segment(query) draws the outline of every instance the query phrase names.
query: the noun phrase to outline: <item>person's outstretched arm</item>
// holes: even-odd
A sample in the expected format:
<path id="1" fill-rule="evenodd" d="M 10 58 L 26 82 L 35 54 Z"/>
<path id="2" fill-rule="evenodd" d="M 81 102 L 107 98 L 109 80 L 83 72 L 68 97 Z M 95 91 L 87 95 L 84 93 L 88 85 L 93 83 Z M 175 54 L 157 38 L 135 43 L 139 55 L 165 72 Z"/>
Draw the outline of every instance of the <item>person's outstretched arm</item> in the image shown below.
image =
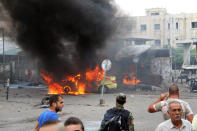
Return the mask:
<path id="1" fill-rule="evenodd" d="M 151 113 L 157 112 L 157 111 L 154 106 L 156 104 L 166 99 L 167 99 L 168 95 L 168 93 L 164 93 L 162 94 L 161 94 L 159 99 L 151 104 L 148 108 L 148 112 Z"/>

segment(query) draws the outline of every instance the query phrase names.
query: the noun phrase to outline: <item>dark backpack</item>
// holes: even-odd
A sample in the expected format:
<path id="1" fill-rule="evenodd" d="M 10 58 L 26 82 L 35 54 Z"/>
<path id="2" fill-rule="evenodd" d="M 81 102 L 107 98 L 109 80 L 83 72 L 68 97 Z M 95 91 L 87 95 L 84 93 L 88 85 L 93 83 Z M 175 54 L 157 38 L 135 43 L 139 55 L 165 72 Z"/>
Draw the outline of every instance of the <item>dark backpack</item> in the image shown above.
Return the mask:
<path id="1" fill-rule="evenodd" d="M 104 117 L 105 125 L 103 129 L 101 130 L 104 131 L 129 131 L 128 121 L 129 111 L 128 111 L 124 109 L 121 109 L 113 108 L 109 110 L 108 110 L 105 116 Z"/>

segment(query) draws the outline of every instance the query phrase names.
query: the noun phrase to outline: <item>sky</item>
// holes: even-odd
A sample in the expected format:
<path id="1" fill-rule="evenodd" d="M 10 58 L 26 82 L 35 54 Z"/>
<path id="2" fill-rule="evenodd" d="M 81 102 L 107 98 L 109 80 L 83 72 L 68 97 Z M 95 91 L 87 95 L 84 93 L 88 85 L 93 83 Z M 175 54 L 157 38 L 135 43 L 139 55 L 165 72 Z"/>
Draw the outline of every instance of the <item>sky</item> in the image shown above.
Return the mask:
<path id="1" fill-rule="evenodd" d="M 125 13 L 131 16 L 144 16 L 145 14 L 145 9 L 150 8 L 166 8 L 168 13 L 172 14 L 187 13 L 197 13 L 197 0 L 115 0 L 115 1 L 117 4 L 124 12 Z"/>

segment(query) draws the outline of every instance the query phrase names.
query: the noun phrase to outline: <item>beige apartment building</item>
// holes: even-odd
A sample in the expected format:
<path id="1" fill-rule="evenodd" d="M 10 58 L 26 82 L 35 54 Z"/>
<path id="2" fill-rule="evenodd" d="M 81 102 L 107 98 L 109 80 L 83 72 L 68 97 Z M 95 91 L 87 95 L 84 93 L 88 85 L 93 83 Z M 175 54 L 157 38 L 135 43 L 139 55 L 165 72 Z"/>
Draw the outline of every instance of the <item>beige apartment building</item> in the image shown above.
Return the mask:
<path id="1" fill-rule="evenodd" d="M 165 8 L 153 8 L 149 9 L 146 9 L 146 15 L 144 16 L 138 16 L 129 18 L 133 21 L 129 24 L 131 24 L 130 26 L 128 25 L 126 26 L 127 28 L 125 33 L 130 37 L 135 38 L 140 38 L 136 41 L 132 39 L 128 43 L 142 44 L 146 44 L 153 45 L 157 47 L 167 47 L 171 46 L 176 47 L 176 41 L 187 40 L 196 39 L 197 37 L 197 13 L 189 14 L 182 13 L 180 14 L 169 14 Z M 128 38 L 127 41 L 128 42 Z"/>

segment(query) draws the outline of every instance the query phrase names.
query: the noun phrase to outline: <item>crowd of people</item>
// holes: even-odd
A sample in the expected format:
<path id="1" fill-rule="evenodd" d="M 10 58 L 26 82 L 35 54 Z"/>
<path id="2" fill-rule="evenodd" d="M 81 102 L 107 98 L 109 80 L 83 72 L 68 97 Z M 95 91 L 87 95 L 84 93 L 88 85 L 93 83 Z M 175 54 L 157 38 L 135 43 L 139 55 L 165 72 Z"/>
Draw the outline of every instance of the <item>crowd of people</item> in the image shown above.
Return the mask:
<path id="1" fill-rule="evenodd" d="M 164 122 L 160 123 L 156 128 L 155 131 L 197 131 L 197 114 L 194 116 L 191 108 L 189 104 L 179 98 L 180 95 L 178 86 L 173 85 L 169 87 L 169 92 L 161 94 L 159 99 L 152 103 L 148 108 L 148 113 L 162 112 L 163 114 Z M 41 113 L 37 120 L 35 130 L 33 131 L 85 131 L 83 123 L 79 118 L 75 117 L 71 117 L 66 120 L 63 124 L 58 118 L 57 112 L 62 111 L 64 104 L 62 96 L 58 95 L 53 95 L 49 97 L 49 102 L 50 106 L 49 109 Z M 135 131 L 134 124 L 134 119 L 132 113 L 124 108 L 124 106 L 126 103 L 126 94 L 120 93 L 116 98 L 116 106 L 106 111 L 103 120 L 101 121 L 101 125 L 99 131 Z"/>

